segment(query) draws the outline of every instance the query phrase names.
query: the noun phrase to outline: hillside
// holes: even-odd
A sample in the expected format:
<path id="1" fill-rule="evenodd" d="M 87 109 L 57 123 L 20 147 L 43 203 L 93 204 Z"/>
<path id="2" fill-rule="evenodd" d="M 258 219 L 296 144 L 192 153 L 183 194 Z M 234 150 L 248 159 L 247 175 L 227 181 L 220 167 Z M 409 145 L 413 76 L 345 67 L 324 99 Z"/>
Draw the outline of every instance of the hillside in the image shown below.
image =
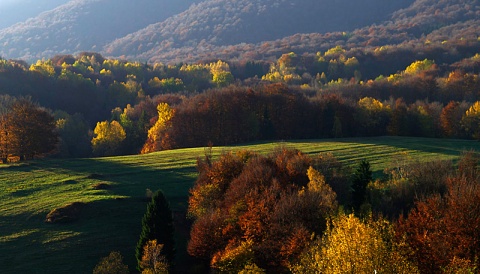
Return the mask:
<path id="1" fill-rule="evenodd" d="M 143 0 L 139 2 L 103 0 L 75 0 L 23 22 L 0 30 L 0 56 L 7 58 L 20 58 L 30 61 L 59 54 L 72 54 L 82 51 L 97 51 L 105 55 L 152 62 L 174 63 L 216 59 L 231 60 L 274 59 L 287 52 L 293 51 L 297 53 L 323 51 L 340 44 L 348 48 L 376 47 L 385 45 L 414 44 L 422 45 L 427 41 L 442 41 L 450 39 L 470 38 L 478 35 L 479 6 L 475 0 L 414 0 L 392 1 L 369 0 L 360 2 L 351 0 L 325 1 L 299 0 L 295 1 L 279 0 L 260 1 L 256 0 L 202 0 L 163 1 Z"/>
<path id="2" fill-rule="evenodd" d="M 50 10 L 60 5 L 68 2 L 69 0 L 5 0 L 0 3 L 0 14 L 3 14 L 0 18 L 0 29 L 8 27 L 16 23 L 22 22 L 29 18 L 37 16 L 42 12 Z"/>
<path id="3" fill-rule="evenodd" d="M 105 47 L 105 53 L 116 56 L 124 54 L 130 57 L 153 62 L 179 62 L 184 61 L 193 62 L 201 60 L 231 60 L 274 59 L 282 54 L 293 51 L 297 53 L 324 51 L 337 45 L 341 45 L 350 49 L 360 48 L 362 49 L 390 45 L 422 46 L 428 41 L 442 42 L 446 40 L 463 39 L 471 39 L 476 40 L 479 32 L 480 9 L 475 0 L 446 0 L 442 1 L 424 0 L 395 2 L 397 6 L 393 6 L 391 2 L 382 1 L 375 3 L 369 1 L 375 8 L 364 9 L 365 6 L 351 8 L 349 3 L 342 7 L 342 1 L 328 2 L 319 7 L 317 14 L 322 14 L 327 9 L 333 17 L 313 16 L 304 16 L 309 12 L 301 11 L 286 11 L 293 17 L 277 17 L 279 21 L 284 20 L 286 25 L 301 18 L 312 21 L 301 23 L 309 26 L 300 31 L 300 26 L 295 33 L 282 32 L 281 23 L 269 25 L 263 21 L 262 25 L 272 27 L 263 33 L 264 40 L 258 41 L 247 40 L 236 43 L 232 40 L 227 43 L 223 40 L 218 40 L 217 35 L 189 38 L 187 29 L 177 36 L 175 32 L 158 35 L 153 25 L 143 30 L 115 41 Z M 174 20 L 168 20 L 160 25 L 166 28 L 176 24 Z M 350 28 L 342 28 L 343 24 L 335 20 L 346 22 L 345 18 L 350 18 Z M 243 36 L 235 31 L 236 27 L 229 27 L 230 36 Z M 209 28 L 199 27 L 201 21 L 194 21 L 193 25 L 200 30 Z M 347 10 L 354 10 L 355 14 L 347 14 Z M 255 34 L 257 30 L 248 30 Z M 272 39 L 273 34 L 280 34 Z M 305 5 L 310 10 L 310 5 Z"/>
<path id="4" fill-rule="evenodd" d="M 2 44 L 0 55 L 9 58 L 19 58 L 29 60 L 47 57 L 62 53 L 69 54 L 81 51 L 100 51 L 103 45 L 111 41 L 154 23 L 162 21 L 169 17 L 186 9 L 195 0 L 166 1 L 142 0 L 138 1 L 118 0 L 73 0 L 52 10 L 46 11 L 35 17 L 7 28 L 0 30 L 0 44 Z"/>
<path id="5" fill-rule="evenodd" d="M 349 0 L 333 1 L 314 1 L 310 0 L 288 1 L 270 0 L 266 1 L 244 0 L 237 1 L 217 0 L 208 0 L 193 6 L 184 12 L 163 22 L 151 25 L 144 29 L 117 40 L 106 46 L 105 50 L 107 54 L 115 56 L 126 55 L 132 57 L 138 56 L 143 59 L 149 59 L 156 55 L 182 48 L 197 51 L 212 46 L 222 46 L 243 43 L 257 43 L 265 41 L 278 39 L 298 33 L 322 33 L 340 31 L 350 31 L 389 19 L 389 15 L 400 8 L 407 7 L 411 1 L 385 1 L 371 0 L 358 2 Z"/>
<path id="6" fill-rule="evenodd" d="M 89 273 L 101 257 L 114 250 L 119 250 L 132 270 L 134 266 L 134 247 L 140 233 L 141 221 L 146 206 L 145 192 L 147 188 L 152 190 L 163 189 L 175 212 L 179 240 L 188 237 L 188 232 L 178 230 L 186 225 L 183 218 L 186 207 L 188 191 L 196 178 L 195 159 L 204 155 L 204 148 L 192 148 L 126 157 L 58 160 L 52 159 L 1 167 L 0 180 L 0 263 L 2 267 L 2 273 L 26 273 L 34 269 L 38 272 L 59 273 Z M 214 157 L 225 151 L 247 149 L 269 154 L 279 145 L 289 148 L 296 148 L 309 154 L 331 152 L 345 165 L 354 166 L 362 159 L 371 160 L 372 168 L 378 178 L 384 169 L 392 166 L 399 155 L 407 155 L 409 161 L 456 160 L 462 151 L 473 149 L 480 150 L 479 143 L 474 141 L 391 137 L 379 137 L 375 138 L 349 139 L 271 143 L 244 146 L 212 148 Z M 74 202 L 82 202 L 86 204 L 77 221 L 65 224 L 44 224 L 45 217 L 49 211 Z M 185 241 L 179 241 L 178 257 L 185 267 Z"/>

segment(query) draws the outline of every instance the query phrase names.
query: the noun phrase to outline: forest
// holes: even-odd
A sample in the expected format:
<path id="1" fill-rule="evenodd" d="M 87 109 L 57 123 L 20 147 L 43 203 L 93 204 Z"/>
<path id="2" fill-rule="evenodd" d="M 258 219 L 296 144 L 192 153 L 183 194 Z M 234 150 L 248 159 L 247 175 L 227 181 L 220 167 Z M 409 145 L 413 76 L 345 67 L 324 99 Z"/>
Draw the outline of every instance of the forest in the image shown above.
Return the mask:
<path id="1" fill-rule="evenodd" d="M 143 49 L 136 41 L 115 40 L 104 53 L 86 51 L 75 54 L 61 54 L 31 62 L 0 58 L 0 157 L 6 172 L 37 168 L 44 158 L 96 162 L 99 166 L 122 169 L 103 157 L 145 154 L 183 148 L 203 147 L 205 154 L 196 160 L 196 175 L 190 188 L 184 211 L 172 213 L 166 192 L 147 190 L 145 196 L 138 199 L 115 198 L 115 202 L 148 204 L 141 225 L 142 230 L 135 251 L 136 265 L 124 266 L 121 254 L 113 250 L 108 257 L 100 258 L 93 273 L 127 273 L 135 268 L 142 273 L 182 273 L 188 261 L 191 273 L 376 273 L 478 273 L 480 266 L 480 175 L 478 171 L 480 157 L 476 151 L 465 151 L 459 159 L 421 162 L 410 161 L 408 154 L 397 154 L 394 165 L 383 170 L 383 174 L 373 174 L 369 161 L 352 156 L 354 164 L 346 165 L 331 152 L 305 154 L 298 149 L 279 146 L 268 154 L 250 150 L 225 151 L 214 158 L 212 147 L 290 140 L 308 140 L 400 136 L 448 139 L 480 140 L 480 40 L 477 29 L 478 6 L 472 1 L 457 6 L 447 1 L 436 1 L 434 8 L 425 0 L 392 15 L 392 21 L 347 32 L 300 34 L 257 44 L 223 45 L 213 37 L 194 46 L 194 51 L 170 43 L 148 44 L 149 63 L 105 56 L 119 47 Z M 117 188 L 118 181 L 109 182 L 102 173 L 90 170 L 87 176 L 58 182 L 58 187 L 74 187 L 81 180 L 95 183 L 88 191 L 106 191 Z M 70 214 L 87 207 L 84 202 L 76 202 L 54 210 L 46 216 L 46 223 L 69 222 Z M 178 228 L 190 236 L 184 246 L 178 243 Z M 147 168 L 138 170 L 128 167 L 134 175 L 153 172 Z M 22 190 L 10 185 L 7 191 L 22 197 Z M 228 27 L 237 29 L 240 18 L 232 17 Z M 209 20 L 223 20 L 212 11 Z M 192 6 L 192 10 L 202 9 L 206 3 Z M 147 35 L 155 25 L 136 35 Z M 177 258 L 183 253 L 187 258 L 185 263 Z M 225 6 L 234 13 L 236 6 Z M 228 33 L 227 29 L 216 29 L 220 33 Z M 211 1 L 207 4 L 219 4 L 223 1 Z"/>
<path id="2" fill-rule="evenodd" d="M 166 65 L 160 63 L 148 64 L 108 59 L 97 53 L 85 52 L 76 55 L 59 55 L 30 64 L 16 60 L 0 60 L 0 84 L 2 111 L 5 115 L 12 111 L 12 103 L 19 99 L 30 101 L 39 109 L 47 111 L 54 121 L 56 127 L 50 131 L 58 136 L 59 143 L 46 153 L 61 157 L 107 156 L 143 153 L 175 148 L 236 144 L 264 140 L 306 139 L 392 135 L 425 137 L 478 139 L 480 117 L 479 86 L 480 55 L 477 51 L 480 40 L 444 44 L 440 46 L 423 45 L 422 51 L 400 47 L 379 47 L 372 51 L 346 50 L 339 45 L 322 52 L 299 55 L 293 52 L 283 54 L 273 62 L 264 61 L 228 62 L 219 60 L 202 63 Z M 21 157 L 10 151 L 2 154 Z"/>
<path id="3" fill-rule="evenodd" d="M 299 55 L 293 52 L 283 54 L 273 62 L 262 61 L 230 62 L 218 60 L 201 63 L 168 65 L 139 63 L 106 58 L 95 52 L 83 52 L 77 55 L 59 55 L 30 64 L 17 60 L 0 60 L 1 119 L 0 150 L 3 163 L 49 157 L 70 158 L 135 154 L 189 147 L 208 147 L 261 141 L 352 137 L 391 136 L 480 139 L 480 120 L 479 81 L 480 58 L 477 40 L 432 46 L 425 44 L 421 51 L 400 47 L 379 47 L 372 51 L 350 51 L 337 45 L 325 51 Z M 296 149 L 279 148 L 269 155 L 260 155 L 253 151 L 226 152 L 217 160 L 207 153 L 197 161 L 198 178 L 190 191 L 187 216 L 191 223 L 188 254 L 196 259 L 196 272 L 243 273 L 337 273 L 341 272 L 368 273 L 373 270 L 389 273 L 474 273 L 478 270 L 480 212 L 476 202 L 479 198 L 478 154 L 467 151 L 458 162 L 442 161 L 409 164 L 400 157 L 397 166 L 386 171 L 383 178 L 373 178 L 368 161 L 361 161 L 354 170 L 345 167 L 330 153 L 309 156 Z M 138 271 L 176 272 L 173 237 L 171 211 L 162 193 L 154 193 L 144 218 L 142 235 L 137 248 Z M 120 254 L 113 252 L 97 264 L 96 273 L 103 273 L 112 267 L 123 268 Z M 165 220 L 164 227 L 153 229 L 151 218 Z M 349 257 L 352 248 L 357 255 Z"/>

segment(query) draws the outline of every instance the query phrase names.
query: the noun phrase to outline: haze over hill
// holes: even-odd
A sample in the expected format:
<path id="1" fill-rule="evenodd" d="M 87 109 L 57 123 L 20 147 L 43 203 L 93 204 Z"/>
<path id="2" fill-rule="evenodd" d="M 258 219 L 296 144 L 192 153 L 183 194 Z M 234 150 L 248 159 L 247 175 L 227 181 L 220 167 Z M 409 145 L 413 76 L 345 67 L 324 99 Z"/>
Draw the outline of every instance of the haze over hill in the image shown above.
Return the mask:
<path id="1" fill-rule="evenodd" d="M 117 40 L 105 47 L 107 53 L 117 56 L 121 55 L 140 56 L 147 58 L 165 50 L 183 47 L 201 47 L 208 44 L 218 46 L 245 43 L 255 43 L 278 39 L 298 33 L 321 33 L 337 31 L 349 31 L 375 23 L 380 23 L 389 18 L 389 14 L 402 7 L 407 7 L 411 1 L 387 1 L 371 0 L 361 1 L 341 0 L 337 1 L 313 0 L 282 1 L 278 0 L 241 0 L 232 2 L 228 0 L 208 0 L 194 6 L 180 14 L 163 22 L 151 25 L 144 29 Z"/>
<path id="2" fill-rule="evenodd" d="M 362 1 L 344 0 L 331 1 L 321 0 L 200 0 L 164 1 L 142 0 L 133 2 L 126 0 L 76 0 L 24 22 L 0 31 L 0 56 L 7 58 L 22 58 L 30 61 L 59 54 L 72 54 L 82 51 L 96 51 L 110 57 L 124 57 L 130 59 L 153 62 L 193 62 L 206 59 L 238 59 L 278 57 L 282 53 L 290 51 L 316 51 L 340 44 L 351 47 L 376 46 L 401 43 L 434 34 L 433 40 L 456 35 L 461 38 L 467 35 L 475 35 L 476 21 L 480 16 L 477 0 L 401 0 L 366 0 Z"/>
<path id="3" fill-rule="evenodd" d="M 2 0 L 0 3 L 0 29 L 8 27 L 16 23 L 22 22 L 29 18 L 37 16 L 42 12 L 50 10 L 58 6 L 66 3 L 71 0 Z"/>
<path id="4" fill-rule="evenodd" d="M 0 31 L 0 56 L 7 58 L 18 58 L 33 60 L 44 57 L 50 57 L 56 54 L 68 54 L 83 51 L 100 51 L 103 45 L 112 40 L 137 30 L 155 22 L 161 21 L 187 8 L 194 0 L 180 0 L 174 1 L 162 0 L 158 1 L 152 0 L 139 0 L 135 1 L 125 0 L 73 0 L 52 10 L 43 13 L 33 18 Z"/>

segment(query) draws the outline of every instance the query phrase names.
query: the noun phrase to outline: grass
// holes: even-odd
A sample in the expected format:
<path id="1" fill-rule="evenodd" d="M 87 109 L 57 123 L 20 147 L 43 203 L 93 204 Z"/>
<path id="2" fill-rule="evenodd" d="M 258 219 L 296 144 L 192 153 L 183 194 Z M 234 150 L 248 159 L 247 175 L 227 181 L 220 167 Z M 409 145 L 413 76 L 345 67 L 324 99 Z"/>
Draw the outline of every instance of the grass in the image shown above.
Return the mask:
<path id="1" fill-rule="evenodd" d="M 135 266 L 134 249 L 140 233 L 142 217 L 146 207 L 145 193 L 147 188 L 153 190 L 162 189 L 169 200 L 172 208 L 179 217 L 187 208 L 188 191 L 196 177 L 195 164 L 196 158 L 204 155 L 204 148 L 192 148 L 160 152 L 144 155 L 103 158 L 61 160 L 57 159 L 41 160 L 7 166 L 0 166 L 0 273 L 91 273 L 100 258 L 115 250 L 121 251 L 132 271 Z M 213 148 L 213 155 L 217 156 L 226 151 L 248 149 L 263 153 L 269 153 L 279 146 L 295 148 L 310 154 L 330 152 L 346 165 L 353 166 L 362 159 L 370 161 L 373 170 L 378 177 L 386 167 L 392 166 L 392 161 L 400 154 L 407 154 L 410 161 L 451 160 L 455 161 L 464 150 L 480 150 L 480 143 L 473 141 L 437 139 L 390 137 L 296 141 L 252 144 L 248 145 Z M 87 203 L 78 220 L 67 224 L 48 224 L 44 222 L 46 216 L 51 210 L 74 202 Z M 184 259 L 188 231 L 177 232 L 178 252 L 180 258 Z"/>

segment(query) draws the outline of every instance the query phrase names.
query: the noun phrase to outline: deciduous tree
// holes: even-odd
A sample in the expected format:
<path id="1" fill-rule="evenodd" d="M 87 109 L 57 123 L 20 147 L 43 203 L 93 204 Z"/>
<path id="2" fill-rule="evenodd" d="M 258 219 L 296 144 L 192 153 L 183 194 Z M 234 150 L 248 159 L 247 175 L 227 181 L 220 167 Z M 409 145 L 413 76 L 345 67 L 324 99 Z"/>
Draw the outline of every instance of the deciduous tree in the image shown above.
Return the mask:
<path id="1" fill-rule="evenodd" d="M 0 123 L 1 145 L 0 150 L 2 150 L 2 157 L 5 161 L 9 155 L 20 157 L 20 160 L 24 160 L 31 159 L 36 156 L 41 156 L 50 153 L 55 149 L 58 142 L 58 134 L 53 116 L 47 111 L 36 105 L 27 99 L 21 99 L 14 102 L 10 107 L 7 113 L 2 116 Z"/>
<path id="2" fill-rule="evenodd" d="M 126 135 L 124 128 L 115 120 L 111 122 L 106 121 L 98 122 L 94 130 L 95 137 L 91 141 L 92 145 L 93 153 L 99 156 L 110 156 L 114 155 L 119 154 L 123 140 L 124 142 Z"/>
<path id="3" fill-rule="evenodd" d="M 401 253 L 392 241 L 393 235 L 393 229 L 385 220 L 362 222 L 352 214 L 350 215 L 341 215 L 333 219 L 332 224 L 323 237 L 317 239 L 301 256 L 298 264 L 290 268 L 293 273 L 363 273 L 419 273 L 415 266 L 410 263 Z"/>
<path id="4" fill-rule="evenodd" d="M 106 257 L 102 258 L 100 262 L 97 264 L 93 271 L 94 274 L 110 274 L 114 273 L 119 274 L 126 274 L 130 273 L 128 267 L 128 266 L 123 263 L 123 257 L 119 252 L 113 251 Z"/>
<path id="5" fill-rule="evenodd" d="M 162 254 L 163 244 L 158 244 L 156 240 L 151 240 L 146 243 L 143 250 L 143 254 L 142 259 L 140 263 L 142 270 L 142 274 L 167 274 L 169 271 L 169 265 L 164 255 Z"/>

